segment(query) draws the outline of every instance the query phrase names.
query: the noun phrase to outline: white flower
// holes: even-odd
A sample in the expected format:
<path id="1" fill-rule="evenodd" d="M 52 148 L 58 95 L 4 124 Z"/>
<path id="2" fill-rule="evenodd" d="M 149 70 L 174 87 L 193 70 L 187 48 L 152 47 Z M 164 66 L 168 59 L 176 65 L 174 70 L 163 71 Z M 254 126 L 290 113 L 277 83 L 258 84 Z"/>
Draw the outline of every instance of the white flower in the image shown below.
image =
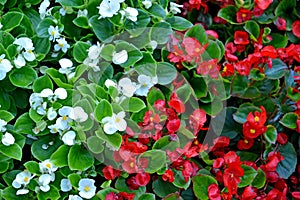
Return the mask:
<path id="1" fill-rule="evenodd" d="M 10 133 L 6 132 L 2 137 L 2 141 L 3 145 L 8 146 L 9 146 L 15 143 L 15 139 L 13 135 Z"/>
<path id="2" fill-rule="evenodd" d="M 25 61 L 24 58 L 28 61 L 30 62 L 36 59 L 36 57 L 33 51 L 34 49 L 34 47 L 31 39 L 26 37 L 23 37 L 16 39 L 13 44 L 19 45 L 18 46 L 18 51 L 21 52 L 24 48 L 24 51 L 22 53 L 23 56 L 21 58 L 19 54 L 17 58 L 14 62 L 15 63 L 17 67 L 21 67 L 25 65 Z"/>
<path id="3" fill-rule="evenodd" d="M 52 107 L 50 108 L 49 108 L 47 112 L 47 116 L 48 120 L 52 121 L 53 120 L 57 117 L 57 113 Z"/>
<path id="4" fill-rule="evenodd" d="M 117 14 L 120 9 L 120 1 L 118 0 L 103 0 L 100 4 L 100 6 L 96 7 L 100 10 L 99 11 L 100 18 L 112 17 L 112 16 Z"/>
<path id="5" fill-rule="evenodd" d="M 6 76 L 6 75 L 13 67 L 10 62 L 9 60 L 5 59 L 5 54 L 2 54 L 0 57 L 0 80 L 3 80 Z"/>
<path id="6" fill-rule="evenodd" d="M 29 38 L 25 37 L 21 37 L 17 39 L 12 43 L 17 45 L 19 46 L 18 49 L 20 51 L 24 49 L 25 51 L 28 50 L 32 49 L 34 47 L 33 44 L 32 40 Z"/>
<path id="7" fill-rule="evenodd" d="M 45 160 L 40 163 L 39 164 L 40 171 L 43 173 L 47 173 L 51 175 L 53 173 L 58 169 L 48 158 L 47 160 Z"/>
<path id="8" fill-rule="evenodd" d="M 26 62 L 24 58 L 20 53 L 17 57 L 17 58 L 14 59 L 14 63 L 16 67 L 16 68 L 20 68 L 26 65 Z"/>
<path id="9" fill-rule="evenodd" d="M 50 133 L 60 133 L 61 132 L 60 128 L 58 124 L 54 124 L 47 127 L 50 129 Z"/>
<path id="10" fill-rule="evenodd" d="M 7 130 L 5 126 L 7 125 L 7 122 L 1 119 L 0 120 L 0 132 L 5 132 Z"/>
<path id="11" fill-rule="evenodd" d="M 0 23 L 0 28 L 1 30 L 3 26 L 1 22 Z"/>
<path id="12" fill-rule="evenodd" d="M 155 84 L 157 83 L 157 77 L 152 78 L 152 77 L 141 74 L 141 75 L 138 76 L 138 80 L 139 84 L 137 90 L 136 89 L 135 94 L 139 95 L 140 96 L 147 96 L 148 93 L 150 88 Z"/>
<path id="13" fill-rule="evenodd" d="M 24 58 L 28 61 L 30 62 L 36 59 L 34 52 L 33 54 L 34 47 L 33 47 L 29 49 L 26 49 L 25 53 L 24 51 L 23 54 Z"/>
<path id="14" fill-rule="evenodd" d="M 66 14 L 66 10 L 67 8 L 63 6 L 62 9 L 61 7 L 59 11 L 62 16 L 65 16 Z"/>
<path id="15" fill-rule="evenodd" d="M 82 198 L 80 196 L 76 195 L 70 195 L 68 199 L 69 200 L 82 200 Z"/>
<path id="16" fill-rule="evenodd" d="M 181 11 L 179 8 L 183 8 L 183 5 L 180 5 L 173 2 L 170 2 L 170 12 L 174 14 L 178 14 L 182 12 Z"/>
<path id="17" fill-rule="evenodd" d="M 49 39 L 50 40 L 54 41 L 53 42 L 60 37 L 60 35 L 59 31 L 58 26 L 55 27 L 51 25 L 50 26 L 48 29 L 48 32 L 50 36 Z"/>
<path id="18" fill-rule="evenodd" d="M 86 16 L 87 16 L 88 12 L 88 10 L 86 9 L 82 10 L 78 10 L 77 17 Z"/>
<path id="19" fill-rule="evenodd" d="M 45 0 L 40 4 L 39 9 L 39 13 L 41 18 L 43 19 L 45 16 L 47 12 L 47 9 L 50 5 L 50 1 L 49 0 Z"/>
<path id="20" fill-rule="evenodd" d="M 60 38 L 55 41 L 59 44 L 55 44 L 54 46 L 54 50 L 57 51 L 62 50 L 65 54 L 67 51 L 69 47 L 70 49 L 70 46 L 65 39 L 66 38 Z"/>
<path id="21" fill-rule="evenodd" d="M 147 9 L 149 9 L 152 5 L 152 0 L 143 0 L 142 3 L 145 7 Z"/>
<path id="22" fill-rule="evenodd" d="M 71 78 L 74 77 L 75 73 L 75 67 L 73 67 L 73 64 L 71 60 L 66 58 L 63 58 L 59 60 L 59 63 L 61 67 L 59 70 L 60 73 L 65 74 L 69 77 L 67 78 Z"/>
<path id="23" fill-rule="evenodd" d="M 120 10 L 120 13 L 128 19 L 134 22 L 135 22 L 137 21 L 138 11 L 137 9 L 130 7 L 125 8 L 122 12 Z"/>
<path id="24" fill-rule="evenodd" d="M 78 191 L 79 189 L 79 195 L 84 198 L 89 199 L 90 199 L 95 195 L 96 189 L 95 184 L 94 186 L 95 180 L 90 179 L 86 178 L 79 180 L 79 186 Z"/>
<path id="25" fill-rule="evenodd" d="M 94 72 L 96 72 L 100 71 L 100 67 L 98 63 L 99 63 L 99 59 L 95 59 L 95 60 L 88 58 L 87 57 L 84 61 L 84 64 L 87 65 L 92 68 Z"/>
<path id="26" fill-rule="evenodd" d="M 36 110 L 38 114 L 43 115 L 45 115 L 47 113 L 46 110 L 47 106 L 47 102 L 44 102 L 40 105 L 42 106 L 37 107 L 37 110 Z"/>
<path id="27" fill-rule="evenodd" d="M 119 52 L 113 52 L 113 56 L 112 61 L 114 64 L 121 64 L 125 63 L 128 59 L 128 54 L 126 50 L 123 50 Z"/>
<path id="28" fill-rule="evenodd" d="M 65 144 L 71 146 L 75 144 L 76 133 L 73 131 L 69 131 L 67 132 L 63 135 L 62 140 L 64 143 Z"/>
<path id="29" fill-rule="evenodd" d="M 40 96 L 46 98 L 47 96 L 48 100 L 53 102 L 57 100 L 57 99 L 61 99 L 62 100 L 67 98 L 67 91 L 63 88 L 57 88 L 54 92 L 50 89 L 48 88 L 41 90 Z"/>
<path id="30" fill-rule="evenodd" d="M 72 120 L 69 116 L 71 111 L 72 111 L 72 107 L 66 106 L 63 107 L 58 110 L 58 112 L 61 117 L 59 117 L 56 121 L 57 126 L 58 124 L 59 129 L 64 130 L 68 130 L 70 128 L 69 123 L 69 122 L 73 121 Z"/>
<path id="31" fill-rule="evenodd" d="M 108 134 L 113 134 L 117 131 L 125 131 L 127 126 L 127 124 L 125 120 L 124 121 L 125 113 L 126 112 L 122 111 L 117 114 L 115 114 L 113 113 L 112 117 L 107 117 L 103 118 L 101 122 L 104 123 L 104 132 Z"/>
<path id="32" fill-rule="evenodd" d="M 44 192 L 48 192 L 50 189 L 49 183 L 51 182 L 51 176 L 48 174 L 43 174 L 39 177 L 38 181 L 39 185 L 39 189 Z"/>
<path id="33" fill-rule="evenodd" d="M 96 45 L 92 45 L 88 50 L 88 56 L 89 58 L 94 60 L 99 58 L 101 52 L 103 47 L 103 45 L 100 45 L 100 44 L 98 41 Z"/>
<path id="34" fill-rule="evenodd" d="M 16 177 L 12 183 L 12 186 L 17 189 L 21 188 L 22 184 L 24 186 L 28 185 L 30 181 L 33 177 L 29 171 L 25 171 L 18 173 L 16 176 Z M 21 189 L 17 191 L 17 195 L 25 194 L 29 192 L 29 191 L 25 189 Z"/>
<path id="35" fill-rule="evenodd" d="M 107 79 L 104 84 L 106 84 L 104 85 L 108 88 L 111 87 L 115 87 L 116 89 L 117 85 L 114 81 L 113 81 L 109 79 Z"/>
<path id="36" fill-rule="evenodd" d="M 88 114 L 84 111 L 82 107 L 77 106 L 73 108 L 70 113 L 69 116 L 71 119 L 77 122 L 83 122 L 87 120 L 88 118 Z"/>
<path id="37" fill-rule="evenodd" d="M 61 180 L 61 185 L 60 183 L 61 191 L 66 192 L 70 191 L 71 189 L 72 191 L 72 186 L 70 180 L 69 179 L 65 179 L 65 178 Z"/>
<path id="38" fill-rule="evenodd" d="M 136 83 L 132 82 L 129 78 L 125 77 L 127 78 L 123 78 L 119 80 L 118 85 L 118 89 L 124 96 L 128 97 L 132 97 L 135 92 L 137 88 Z"/>

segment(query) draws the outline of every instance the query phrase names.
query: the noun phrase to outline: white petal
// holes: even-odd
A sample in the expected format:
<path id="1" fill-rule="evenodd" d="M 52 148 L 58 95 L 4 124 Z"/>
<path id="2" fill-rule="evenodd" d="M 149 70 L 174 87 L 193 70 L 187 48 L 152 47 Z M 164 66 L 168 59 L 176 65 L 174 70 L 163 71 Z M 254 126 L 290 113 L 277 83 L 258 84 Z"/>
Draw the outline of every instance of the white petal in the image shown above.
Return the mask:
<path id="1" fill-rule="evenodd" d="M 30 51 L 27 51 L 23 53 L 24 58 L 28 61 L 30 62 L 35 60 L 35 58 L 36 58 L 34 53 Z"/>
<path id="2" fill-rule="evenodd" d="M 67 192 L 71 190 L 72 190 L 72 186 L 70 180 L 65 178 L 61 180 L 61 185 L 60 183 L 61 191 L 66 192 Z"/>
<path id="3" fill-rule="evenodd" d="M 126 112 L 122 111 L 120 112 L 115 116 L 122 119 L 125 117 L 125 113 Z"/>
<path id="4" fill-rule="evenodd" d="M 49 184 L 51 180 L 51 176 L 48 174 L 42 174 L 39 178 L 38 180 L 40 185 L 48 185 Z"/>
<path id="5" fill-rule="evenodd" d="M 65 144 L 71 146 L 75 144 L 76 133 L 73 131 L 69 131 L 63 135 L 62 140 Z"/>
<path id="6" fill-rule="evenodd" d="M 66 99 L 67 97 L 67 91 L 63 88 L 57 88 L 54 92 L 55 95 L 60 99 Z"/>
<path id="7" fill-rule="evenodd" d="M 21 184 L 15 180 L 12 182 L 12 186 L 17 189 L 21 187 Z"/>
<path id="8" fill-rule="evenodd" d="M 123 119 L 119 119 L 121 120 L 117 123 L 116 124 L 116 128 L 120 131 L 125 131 L 127 126 L 127 124 L 125 120 Z"/>
<path id="9" fill-rule="evenodd" d="M 108 78 L 105 82 L 105 85 L 108 89 L 111 85 L 113 87 L 117 87 L 117 84 L 113 81 L 109 79 Z"/>
<path id="10" fill-rule="evenodd" d="M 21 189 L 17 191 L 16 194 L 17 195 L 23 195 L 29 193 L 29 190 L 27 189 Z"/>
<path id="11" fill-rule="evenodd" d="M 73 64 L 71 60 L 66 58 L 63 58 L 59 60 L 59 63 L 62 68 L 68 68 L 73 66 Z"/>
<path id="12" fill-rule="evenodd" d="M 103 128 L 105 133 L 110 135 L 115 133 L 117 130 L 117 129 L 114 124 L 110 123 L 106 123 L 105 125 L 104 123 L 104 128 Z"/>
<path id="13" fill-rule="evenodd" d="M 77 107 L 79 106 L 75 107 L 74 107 L 70 113 L 69 117 L 74 120 L 78 122 L 83 122 L 87 120 L 88 118 L 88 114 L 84 111 L 82 107 Z"/>
<path id="14" fill-rule="evenodd" d="M 52 95 L 53 95 L 53 91 L 51 89 L 47 88 L 45 89 L 43 89 L 40 94 L 41 97 L 48 97 Z"/>
<path id="15" fill-rule="evenodd" d="M 47 117 L 50 121 L 54 120 L 57 116 L 57 112 L 51 107 L 51 109 L 50 107 L 47 113 Z"/>
<path id="16" fill-rule="evenodd" d="M 21 54 L 19 55 L 18 56 L 18 57 L 14 59 L 14 63 L 16 67 L 16 68 L 20 68 L 26 65 L 26 62 L 23 56 Z"/>
<path id="17" fill-rule="evenodd" d="M 63 107 L 59 109 L 59 115 L 62 116 L 69 116 L 70 112 L 72 111 L 72 107 L 67 106 L 63 106 Z"/>
<path id="18" fill-rule="evenodd" d="M 3 145 L 8 146 L 9 146 L 15 143 L 15 139 L 12 134 L 11 134 L 7 132 L 2 136 L 2 141 Z"/>
<path id="19" fill-rule="evenodd" d="M 114 52 L 113 55 L 112 62 L 115 64 L 121 64 L 125 63 L 128 59 L 128 54 L 126 50 L 123 50 L 119 52 Z"/>

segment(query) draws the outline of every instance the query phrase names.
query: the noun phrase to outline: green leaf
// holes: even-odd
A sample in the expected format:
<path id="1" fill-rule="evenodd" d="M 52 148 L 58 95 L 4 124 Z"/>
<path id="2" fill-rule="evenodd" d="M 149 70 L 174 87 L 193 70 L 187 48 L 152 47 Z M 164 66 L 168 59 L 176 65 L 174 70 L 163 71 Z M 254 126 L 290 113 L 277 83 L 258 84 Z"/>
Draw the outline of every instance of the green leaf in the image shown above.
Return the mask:
<path id="1" fill-rule="evenodd" d="M 155 200 L 155 195 L 151 193 L 144 193 L 146 194 L 142 194 L 138 199 L 139 200 Z"/>
<path id="2" fill-rule="evenodd" d="M 242 104 L 238 109 L 237 112 L 233 114 L 233 119 L 237 122 L 242 124 L 246 122 L 247 121 L 246 119 L 249 113 L 252 112 L 257 111 L 261 112 L 261 110 L 257 107 L 253 105 L 250 103 L 246 103 Z"/>
<path id="3" fill-rule="evenodd" d="M 166 22 L 157 22 L 151 27 L 150 32 L 151 40 L 153 40 L 157 42 L 157 44 L 164 44 L 168 42 L 169 40 L 169 36 L 173 34 L 173 32 L 170 24 Z"/>
<path id="4" fill-rule="evenodd" d="M 265 78 L 265 74 L 263 72 L 262 74 L 260 70 L 256 68 L 252 68 L 250 72 L 250 77 L 252 80 L 259 81 L 264 79 Z"/>
<path id="5" fill-rule="evenodd" d="M 154 105 L 154 101 L 155 102 L 158 100 L 165 100 L 164 94 L 157 88 L 153 87 L 152 87 L 148 93 L 147 97 L 147 101 L 150 105 Z"/>
<path id="6" fill-rule="evenodd" d="M 278 165 L 276 169 L 276 171 L 282 179 L 287 179 L 295 172 L 297 163 L 297 155 L 294 147 L 289 141 L 287 144 L 283 145 L 282 144 L 279 148 L 280 155 L 284 157 L 284 161 L 283 159 Z"/>
<path id="7" fill-rule="evenodd" d="M 73 23 L 77 26 L 81 28 L 87 29 L 89 28 L 89 24 L 88 19 L 86 16 L 80 16 L 76 18 L 73 20 Z"/>
<path id="8" fill-rule="evenodd" d="M 93 111 L 93 107 L 90 102 L 93 100 L 88 100 L 88 98 L 84 99 L 82 99 L 75 103 L 74 102 L 74 107 L 81 107 L 88 116 L 87 120 L 83 122 L 77 122 L 76 125 L 80 130 L 85 131 L 89 130 L 93 127 L 94 123 L 94 121 L 90 119 L 90 115 Z"/>
<path id="9" fill-rule="evenodd" d="M 177 171 L 177 169 L 174 174 L 174 177 L 175 179 L 173 183 L 176 187 L 185 189 L 185 190 L 190 186 L 191 180 L 190 178 L 188 181 L 189 182 L 186 182 L 183 176 L 181 171 Z"/>
<path id="10" fill-rule="evenodd" d="M 9 157 L 20 161 L 22 158 L 22 149 L 18 144 L 14 143 L 14 144 L 7 146 L 6 146 L 2 144 L 0 144 L 0 152 L 5 155 Z"/>
<path id="11" fill-rule="evenodd" d="M 177 75 L 177 71 L 175 67 L 169 63 L 165 62 L 159 62 L 157 65 L 157 73 L 158 83 L 162 85 L 166 85 L 170 83 L 175 79 Z"/>
<path id="12" fill-rule="evenodd" d="M 191 85 L 193 89 L 197 99 L 199 99 L 206 96 L 207 94 L 207 85 L 205 81 L 202 77 L 198 76 L 195 77 L 194 77 L 190 80 L 189 80 Z"/>
<path id="13" fill-rule="evenodd" d="M 107 195 L 108 194 L 112 192 L 116 193 L 120 192 L 119 191 L 113 188 L 112 188 L 108 187 L 110 188 L 105 188 L 101 190 L 98 191 L 96 195 L 96 196 L 102 200 L 105 200 Z"/>
<path id="14" fill-rule="evenodd" d="M 277 131 L 275 127 L 271 125 L 268 125 L 267 127 L 267 131 L 263 134 L 267 142 L 271 144 L 275 144 L 276 143 L 277 135 Z"/>
<path id="15" fill-rule="evenodd" d="M 244 29 L 250 34 L 254 36 L 256 38 L 258 38 L 260 33 L 260 28 L 258 24 L 254 21 L 253 20 L 250 20 L 246 21 L 246 22 L 244 26 Z"/>
<path id="16" fill-rule="evenodd" d="M 39 164 L 35 161 L 29 161 L 25 163 L 24 162 L 24 166 L 30 173 L 34 174 L 38 174 L 42 173 L 40 171 Z"/>
<path id="17" fill-rule="evenodd" d="M 115 49 L 115 46 L 111 44 L 107 44 L 109 45 L 105 45 L 102 49 L 100 53 L 100 56 L 106 60 L 107 61 L 112 61 L 112 56 Z"/>
<path id="18" fill-rule="evenodd" d="M 140 99 L 136 97 L 131 97 L 124 99 L 120 104 L 121 108 L 122 107 L 124 111 L 130 112 L 134 112 L 135 113 L 140 111 L 146 107 L 145 103 Z"/>
<path id="19" fill-rule="evenodd" d="M 79 41 L 74 45 L 73 52 L 72 51 L 74 59 L 79 63 L 82 63 L 88 56 L 88 52 L 87 50 L 89 49 L 90 45 L 85 42 Z"/>
<path id="20" fill-rule="evenodd" d="M 287 65 L 282 61 L 279 59 L 273 59 L 272 62 L 272 68 L 266 67 L 265 72 L 264 72 L 267 78 L 270 79 L 278 79 L 282 77 L 287 73 L 288 69 Z"/>
<path id="21" fill-rule="evenodd" d="M 174 17 L 168 18 L 165 20 L 170 24 L 172 28 L 176 30 L 181 31 L 187 30 L 187 29 L 192 27 L 194 25 L 191 22 L 186 19 L 182 17 L 176 16 L 172 16 Z"/>
<path id="22" fill-rule="evenodd" d="M 108 101 L 104 99 L 102 99 L 96 107 L 95 110 L 95 117 L 100 123 L 101 121 L 104 117 L 111 117 L 113 113 L 111 104 Z"/>
<path id="23" fill-rule="evenodd" d="M 2 197 L 7 200 L 19 200 L 20 198 L 21 197 L 16 195 L 17 189 L 16 189 L 11 186 L 6 188 L 2 191 Z M 22 199 L 30 199 L 29 194 L 24 194 L 23 196 L 22 194 Z"/>
<path id="24" fill-rule="evenodd" d="M 201 200 L 208 200 L 208 189 L 209 185 L 214 184 L 218 184 L 216 180 L 211 176 L 205 175 L 202 175 L 198 176 L 194 176 L 193 179 L 193 190 L 196 197 Z"/>
<path id="25" fill-rule="evenodd" d="M 295 91 L 293 87 L 288 87 L 287 90 L 287 95 L 292 101 L 297 102 L 299 99 L 300 101 L 300 94 L 297 90 Z"/>
<path id="26" fill-rule="evenodd" d="M 60 167 L 68 166 L 68 161 L 67 159 L 70 148 L 70 147 L 66 145 L 62 145 L 54 152 L 53 153 L 50 158 L 51 161 L 55 166 Z"/>
<path id="27" fill-rule="evenodd" d="M 266 180 L 266 176 L 264 172 L 264 171 L 259 168 L 257 172 L 257 174 L 253 181 L 251 185 L 256 188 L 259 189 L 263 188 L 265 186 Z"/>
<path id="28" fill-rule="evenodd" d="M 45 76 L 42 76 L 36 79 L 33 83 L 33 92 L 35 93 L 39 93 L 44 89 L 48 88 L 52 90 L 53 90 L 53 84 L 51 80 L 48 75 L 43 75 Z"/>
<path id="29" fill-rule="evenodd" d="M 288 37 L 278 33 L 272 33 L 269 35 L 273 38 L 272 39 L 268 44 L 274 46 L 276 48 L 282 48 L 286 47 L 286 46 L 288 42 Z"/>
<path id="30" fill-rule="evenodd" d="M 247 76 L 236 75 L 232 81 L 231 91 L 232 95 L 241 96 L 245 93 L 248 87 L 248 80 Z"/>
<path id="31" fill-rule="evenodd" d="M 151 53 L 147 53 L 143 52 L 143 58 L 136 63 L 135 63 L 134 67 L 136 71 L 140 74 L 143 74 L 151 77 L 155 77 L 157 74 L 157 63 L 153 57 Z"/>
<path id="32" fill-rule="evenodd" d="M 104 41 L 108 39 L 112 36 L 113 36 L 114 27 L 112 23 L 107 19 L 106 18 L 98 19 L 98 16 L 93 16 L 93 17 L 89 19 L 89 23 L 90 23 L 93 30 L 99 40 L 103 42 Z"/>
<path id="33" fill-rule="evenodd" d="M 63 144 L 59 137 L 53 137 L 53 135 L 47 135 L 41 137 L 31 145 L 31 153 L 34 157 L 40 161 L 43 161 L 50 158 L 53 153 Z M 42 148 L 46 145 L 49 147 L 46 149 Z M 50 145 L 51 144 L 53 145 Z"/>
<path id="34" fill-rule="evenodd" d="M 180 147 L 179 141 L 179 139 L 177 136 L 176 140 L 171 140 L 170 136 L 165 136 L 161 138 L 154 143 L 152 149 L 156 149 L 167 150 L 172 151 L 170 152 L 177 150 L 175 149 Z"/>
<path id="35" fill-rule="evenodd" d="M 87 145 L 89 150 L 93 153 L 97 154 L 101 153 L 104 149 L 103 142 L 104 144 L 104 141 L 98 137 L 96 136 L 92 136 L 88 138 L 87 141 Z"/>
<path id="36" fill-rule="evenodd" d="M 280 123 L 284 126 L 291 129 L 296 129 L 297 127 L 297 123 L 296 123 L 298 119 L 298 115 L 296 113 L 292 112 L 288 113 L 286 113 L 281 120 Z"/>
<path id="37" fill-rule="evenodd" d="M 37 77 L 37 74 L 35 70 L 30 67 L 25 66 L 19 69 L 15 69 L 9 74 L 9 78 L 12 84 L 18 87 L 26 87 L 30 85 Z"/>
<path id="38" fill-rule="evenodd" d="M 166 152 L 161 150 L 150 150 L 140 154 L 142 155 L 138 158 L 141 159 L 147 159 L 148 161 L 148 165 L 146 169 L 145 168 L 145 172 L 150 173 L 154 173 L 156 172 L 164 166 L 166 165 Z"/>
<path id="39" fill-rule="evenodd" d="M 4 31 L 0 31 L 0 44 L 2 44 L 4 48 L 6 48 L 10 45 L 13 44 L 14 40 L 15 40 L 13 36 L 9 33 Z"/>
<path id="40" fill-rule="evenodd" d="M 99 129 L 101 130 L 96 131 L 96 135 L 107 143 L 107 145 L 113 147 L 115 149 L 119 149 L 121 145 L 122 141 L 122 136 L 120 134 L 116 133 L 111 135 L 105 134 L 103 130 Z"/>
<path id="41" fill-rule="evenodd" d="M 162 198 L 168 195 L 177 191 L 179 191 L 179 188 L 178 188 L 171 183 L 170 182 L 166 182 L 161 179 L 161 177 L 160 176 L 157 180 L 153 181 L 152 186 L 153 190 L 157 196 Z"/>
<path id="42" fill-rule="evenodd" d="M 238 186 L 240 188 L 245 187 L 251 184 L 255 177 L 256 177 L 257 173 L 257 171 L 251 167 L 246 165 L 242 165 L 241 167 L 243 168 L 244 172 L 244 176 L 241 177 L 241 181 Z"/>
<path id="43" fill-rule="evenodd" d="M 134 22 L 130 20 L 126 20 L 125 23 L 125 29 L 131 34 L 129 35 L 135 37 L 141 35 L 145 30 L 147 26 L 151 20 L 151 19 L 147 13 L 139 9 L 138 8 L 138 13 L 137 20 L 138 21 Z"/>
<path id="44" fill-rule="evenodd" d="M 19 26 L 24 16 L 22 13 L 14 11 L 12 11 L 7 13 L 2 16 L 2 20 L 1 22 L 3 26 L 1 29 L 1 30 L 9 32 L 10 31 L 16 27 Z"/>
<path id="45" fill-rule="evenodd" d="M 43 38 L 49 38 L 50 36 L 48 30 L 51 25 L 55 27 L 57 25 L 54 22 L 54 21 L 49 18 L 46 18 L 41 21 L 40 22 L 37 27 L 36 29 L 37 35 L 38 37 Z"/>
<path id="46" fill-rule="evenodd" d="M 292 28 L 292 23 L 295 21 L 296 17 L 294 14 L 295 12 L 296 4 L 296 0 L 282 0 L 280 2 L 275 10 L 275 15 L 281 17 L 285 19 L 287 23 L 287 28 L 286 26 L 287 31 L 290 31 Z"/>
<path id="47" fill-rule="evenodd" d="M 165 18 L 166 16 L 166 12 L 164 8 L 162 6 L 155 2 L 156 3 L 152 3 L 152 5 L 148 10 L 149 13 L 154 16 L 160 18 Z"/>
<path id="48" fill-rule="evenodd" d="M 221 50 L 219 46 L 215 41 L 209 40 L 208 45 L 206 49 L 206 53 L 207 52 L 210 59 L 213 58 L 211 59 L 215 59 L 215 58 L 219 60 L 219 62 L 222 58 L 222 55 Z"/>
<path id="49" fill-rule="evenodd" d="M 57 0 L 55 1 L 59 3 L 63 6 L 78 7 L 82 6 L 83 4 L 84 6 L 84 1 L 82 0 Z"/>
<path id="50" fill-rule="evenodd" d="M 217 15 L 217 16 L 222 18 L 228 22 L 232 24 L 237 24 L 236 21 L 236 13 L 238 12 L 238 8 L 237 7 L 233 5 L 230 5 L 225 7 L 221 9 L 220 9 Z"/>
<path id="51" fill-rule="evenodd" d="M 0 172 L 1 174 L 6 172 L 9 168 L 10 162 L 4 161 L 6 162 L 0 162 Z M 0 196 L 1 198 L 1 194 Z"/>
<path id="52" fill-rule="evenodd" d="M 76 145 L 72 146 L 69 152 L 68 157 L 68 163 L 71 170 L 77 170 L 84 171 L 93 166 L 94 162 L 94 157 L 84 148 L 79 145 L 75 144 Z"/>
<path id="53" fill-rule="evenodd" d="M 29 113 L 25 113 L 21 115 L 16 121 L 14 125 L 14 130 L 20 133 L 32 134 L 32 130 L 35 126 L 34 122 L 33 122 L 29 116 Z"/>
<path id="54" fill-rule="evenodd" d="M 193 99 L 190 99 L 194 97 L 191 97 L 192 91 L 192 89 L 190 85 L 188 84 L 184 84 L 184 85 L 180 87 L 176 90 L 176 94 L 177 94 L 179 99 L 180 99 L 185 103 L 189 101 L 189 100 L 192 101 L 192 100 L 197 101 Z"/>
<path id="55" fill-rule="evenodd" d="M 50 198 L 52 200 L 57 200 L 61 198 L 59 197 L 61 197 L 58 189 L 52 185 L 50 185 L 50 190 L 48 192 L 44 192 L 40 190 L 37 194 L 38 199 L 41 200 L 48 199 Z"/>
<path id="56" fill-rule="evenodd" d="M 5 110 L 0 110 L 0 119 L 5 120 L 3 121 L 10 122 L 13 118 L 14 120 L 14 115 L 13 115 L 9 112 Z"/>
<path id="57" fill-rule="evenodd" d="M 121 64 L 120 65 L 120 66 L 125 68 L 133 65 L 142 58 L 142 54 L 134 45 L 130 44 L 129 43 L 124 41 L 121 41 L 117 43 L 115 47 L 115 52 L 121 52 L 122 50 L 126 50 L 128 55 L 128 58 L 126 62 Z"/>
<path id="58" fill-rule="evenodd" d="M 68 179 L 70 180 L 72 186 L 76 188 L 78 187 L 78 184 L 81 178 L 81 176 L 79 174 L 75 173 L 68 175 Z"/>

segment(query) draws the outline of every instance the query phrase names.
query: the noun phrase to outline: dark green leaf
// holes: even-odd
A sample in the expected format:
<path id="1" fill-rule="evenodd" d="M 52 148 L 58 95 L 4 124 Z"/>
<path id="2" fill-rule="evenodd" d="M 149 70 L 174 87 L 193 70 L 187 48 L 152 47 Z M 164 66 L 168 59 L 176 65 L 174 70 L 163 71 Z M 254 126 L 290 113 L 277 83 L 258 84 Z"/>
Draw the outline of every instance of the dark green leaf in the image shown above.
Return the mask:
<path id="1" fill-rule="evenodd" d="M 69 152 L 68 157 L 68 163 L 71 170 L 78 170 L 82 171 L 86 170 L 92 166 L 93 166 L 94 162 L 94 157 L 84 148 L 79 145 L 75 144 L 76 145 L 72 146 Z"/>
<path id="2" fill-rule="evenodd" d="M 292 112 L 288 113 L 286 113 L 281 120 L 280 123 L 284 126 L 291 129 L 295 129 L 297 128 L 297 124 L 296 123 L 298 119 L 298 115 L 296 113 Z"/>
<path id="3" fill-rule="evenodd" d="M 124 109 L 124 111 L 130 112 L 134 112 L 135 113 L 140 111 L 146 107 L 145 103 L 140 99 L 136 97 L 130 97 L 125 99 L 121 102 L 120 106 Z"/>
<path id="4" fill-rule="evenodd" d="M 3 26 L 3 27 L 0 29 L 8 32 L 10 31 L 16 27 L 19 26 L 22 20 L 24 15 L 22 13 L 14 11 L 10 11 L 12 12 L 8 12 L 2 16 L 2 20 L 1 22 Z"/>
<path id="5" fill-rule="evenodd" d="M 288 179 L 295 171 L 297 163 L 297 155 L 295 150 L 293 146 L 289 141 L 288 143 L 279 147 L 279 151 L 282 157 L 283 155 L 284 159 L 278 165 L 276 169 L 276 170 L 280 177 L 284 179 Z"/>
<path id="6" fill-rule="evenodd" d="M 209 185 L 214 184 L 218 184 L 216 180 L 216 179 L 211 176 L 205 175 L 201 175 L 199 176 L 194 176 L 193 179 L 193 190 L 196 197 L 201 200 L 208 200 L 208 189 Z"/>
<path id="7" fill-rule="evenodd" d="M 179 31 L 183 31 L 187 29 L 192 27 L 193 25 L 192 23 L 184 18 L 178 16 L 174 16 L 170 18 L 167 18 L 166 21 L 170 24 L 172 28 Z"/>

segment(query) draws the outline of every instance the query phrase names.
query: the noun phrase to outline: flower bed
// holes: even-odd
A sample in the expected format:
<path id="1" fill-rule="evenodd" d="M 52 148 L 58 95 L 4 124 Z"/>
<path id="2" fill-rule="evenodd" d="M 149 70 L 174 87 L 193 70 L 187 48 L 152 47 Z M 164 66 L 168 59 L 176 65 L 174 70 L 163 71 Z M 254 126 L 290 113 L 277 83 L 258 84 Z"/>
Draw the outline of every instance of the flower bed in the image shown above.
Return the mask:
<path id="1" fill-rule="evenodd" d="M 6 200 L 23 199 L 67 199 L 71 200 L 90 199 L 114 200 L 119 199 L 151 200 L 194 199 L 206 200 L 237 199 L 245 200 L 256 199 L 300 199 L 300 166 L 297 161 L 299 157 L 300 107 L 299 77 L 300 49 L 300 2 L 295 0 L 191 0 L 187 1 L 149 0 L 31 0 L 22 1 L 11 0 L 0 0 L 0 106 L 0 197 Z"/>

